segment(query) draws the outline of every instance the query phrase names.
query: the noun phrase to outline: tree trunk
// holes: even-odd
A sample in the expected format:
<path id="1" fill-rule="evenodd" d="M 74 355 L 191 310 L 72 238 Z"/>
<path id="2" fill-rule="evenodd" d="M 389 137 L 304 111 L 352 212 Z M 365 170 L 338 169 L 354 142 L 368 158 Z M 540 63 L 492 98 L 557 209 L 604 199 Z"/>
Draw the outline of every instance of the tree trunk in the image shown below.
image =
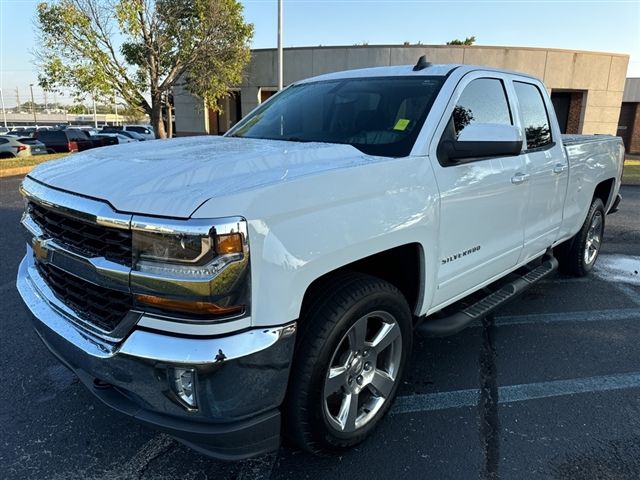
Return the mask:
<path id="1" fill-rule="evenodd" d="M 155 91 L 152 95 L 151 115 L 150 113 L 151 123 L 154 129 L 156 134 L 156 138 L 166 138 L 166 133 L 162 113 L 162 98 L 161 93 Z"/>

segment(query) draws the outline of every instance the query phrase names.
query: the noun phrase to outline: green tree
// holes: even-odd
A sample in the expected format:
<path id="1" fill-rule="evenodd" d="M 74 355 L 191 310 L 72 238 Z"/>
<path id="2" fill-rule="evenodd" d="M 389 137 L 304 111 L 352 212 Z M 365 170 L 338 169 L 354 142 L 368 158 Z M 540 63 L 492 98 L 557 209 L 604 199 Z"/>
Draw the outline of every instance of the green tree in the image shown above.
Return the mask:
<path id="1" fill-rule="evenodd" d="M 38 4 L 36 22 L 40 35 L 37 59 L 40 86 L 50 91 L 70 89 L 78 99 L 93 93 L 104 101 L 112 97 L 114 91 L 129 105 L 140 108 L 148 114 L 158 136 L 165 138 L 165 130 L 162 113 L 163 97 L 180 78 L 186 79 L 185 86 L 192 93 L 204 99 L 207 107 L 219 109 L 217 100 L 226 94 L 228 89 L 241 81 L 243 69 L 250 57 L 249 43 L 253 34 L 253 25 L 244 23 L 242 7 L 237 0 L 49 0 Z"/>
<path id="2" fill-rule="evenodd" d="M 473 45 L 476 41 L 476 40 L 475 36 L 472 36 L 465 38 L 465 40 L 454 39 L 454 40 L 445 43 L 448 45 L 464 45 L 468 46 Z"/>

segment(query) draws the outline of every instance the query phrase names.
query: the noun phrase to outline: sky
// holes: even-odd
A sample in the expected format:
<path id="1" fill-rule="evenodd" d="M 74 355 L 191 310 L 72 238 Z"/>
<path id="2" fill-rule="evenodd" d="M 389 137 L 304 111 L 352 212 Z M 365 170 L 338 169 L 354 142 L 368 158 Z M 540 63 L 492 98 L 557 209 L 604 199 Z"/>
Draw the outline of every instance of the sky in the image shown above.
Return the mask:
<path id="1" fill-rule="evenodd" d="M 284 0 L 284 46 L 349 45 L 366 43 L 370 45 L 411 43 L 442 44 L 450 40 L 475 35 L 477 45 L 524 46 L 617 52 L 631 54 L 628 76 L 640 77 L 640 0 L 596 1 L 555 1 L 549 0 L 489 1 L 371 0 Z M 38 0 L 0 0 L 0 83 L 7 107 L 15 105 L 17 87 L 22 103 L 30 99 L 29 83 L 37 83 L 37 73 L 31 52 L 37 47 L 33 21 Z M 274 48 L 277 40 L 277 0 L 243 0 L 245 19 L 255 26 L 252 48 Z M 35 102 L 42 102 L 45 96 L 37 84 L 34 89 Z"/>

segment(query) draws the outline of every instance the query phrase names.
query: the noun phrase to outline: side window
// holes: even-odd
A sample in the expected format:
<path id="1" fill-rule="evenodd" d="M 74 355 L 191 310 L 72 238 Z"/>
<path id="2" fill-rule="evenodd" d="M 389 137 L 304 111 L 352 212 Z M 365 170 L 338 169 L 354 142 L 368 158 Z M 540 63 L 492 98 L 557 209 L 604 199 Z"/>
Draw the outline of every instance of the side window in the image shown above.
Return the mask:
<path id="1" fill-rule="evenodd" d="M 550 124 L 547 112 L 542 95 L 538 87 L 532 84 L 514 81 L 514 85 L 520 108 L 523 126 L 525 131 L 527 146 L 527 150 L 542 148 L 552 143 Z"/>
<path id="2" fill-rule="evenodd" d="M 5 144 L 9 142 L 8 139 L 6 139 L 0 138 L 0 144 Z"/>
<path id="3" fill-rule="evenodd" d="M 456 137 L 458 137 L 464 128 L 473 123 L 483 123 L 513 125 L 504 87 L 501 80 L 493 78 L 482 78 L 474 80 L 467 85 L 461 95 L 454 109 L 452 116 Z"/>

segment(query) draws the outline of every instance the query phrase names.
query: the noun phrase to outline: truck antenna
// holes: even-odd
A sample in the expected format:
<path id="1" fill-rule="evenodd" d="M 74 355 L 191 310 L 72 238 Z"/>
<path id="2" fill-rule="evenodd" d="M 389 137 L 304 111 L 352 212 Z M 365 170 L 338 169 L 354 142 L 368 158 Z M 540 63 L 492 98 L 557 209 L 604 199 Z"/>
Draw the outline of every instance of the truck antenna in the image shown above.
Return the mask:
<path id="1" fill-rule="evenodd" d="M 426 55 L 422 55 L 419 59 L 415 66 L 413 67 L 413 71 L 418 71 L 426 68 L 432 65 L 431 63 L 427 61 Z"/>

